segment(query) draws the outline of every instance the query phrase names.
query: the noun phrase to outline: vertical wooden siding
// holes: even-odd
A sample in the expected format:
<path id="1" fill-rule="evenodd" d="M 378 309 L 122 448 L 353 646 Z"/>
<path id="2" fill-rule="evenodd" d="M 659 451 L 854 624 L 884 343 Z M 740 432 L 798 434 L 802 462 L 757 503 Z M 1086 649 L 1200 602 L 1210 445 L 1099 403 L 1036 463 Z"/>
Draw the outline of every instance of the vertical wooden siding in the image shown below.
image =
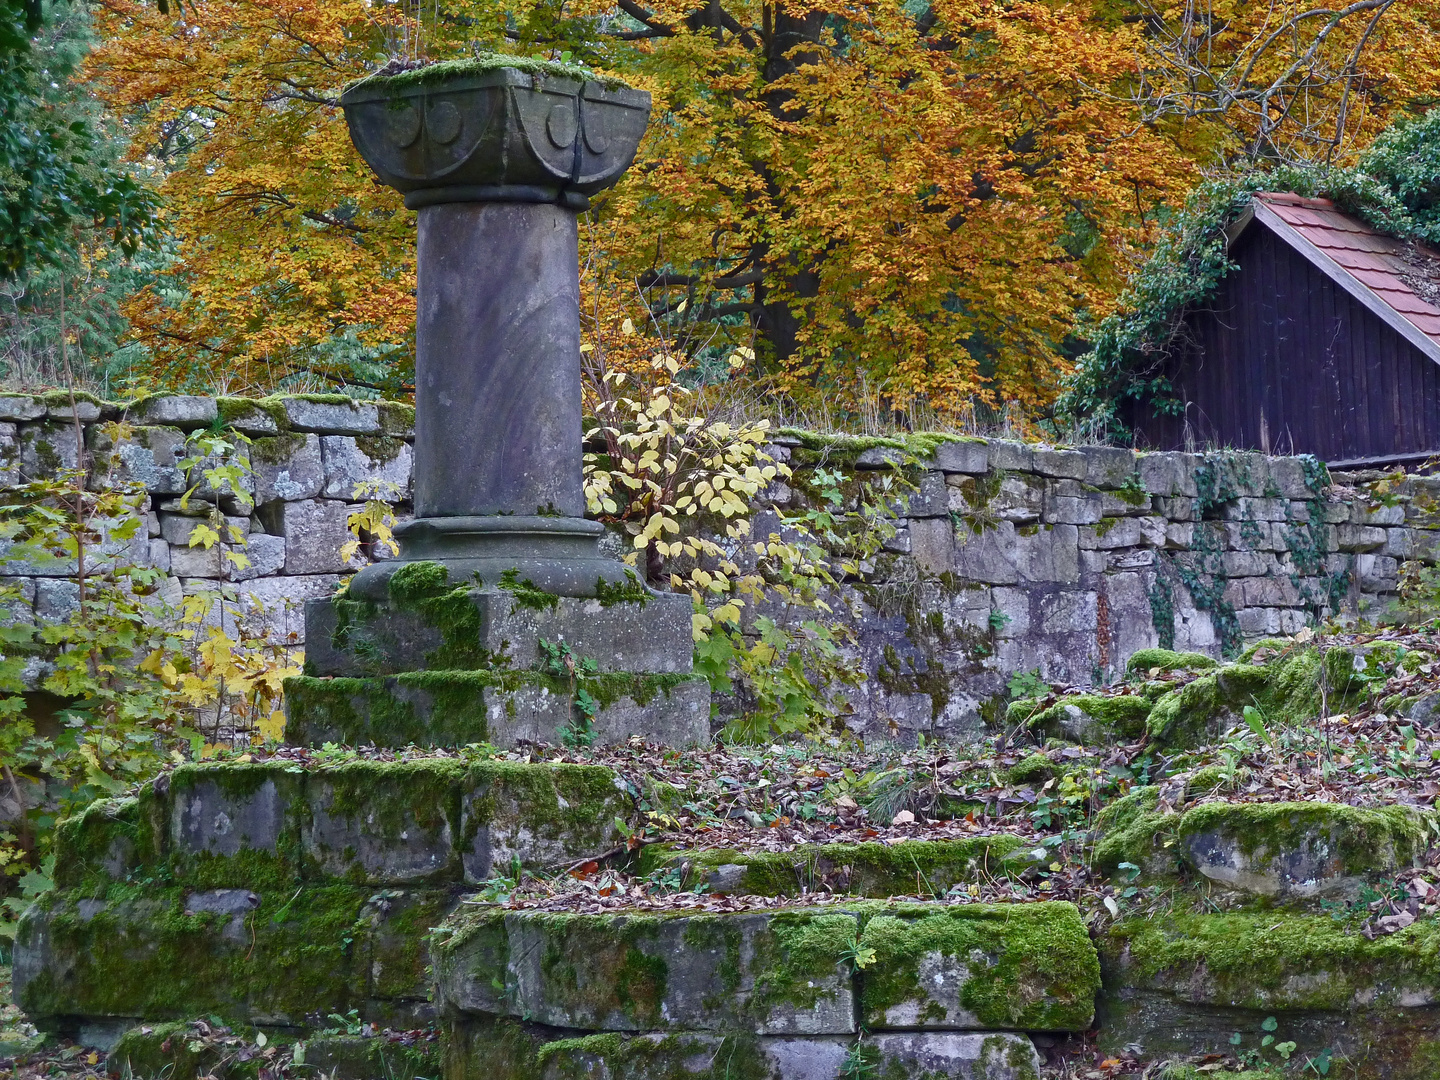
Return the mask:
<path id="1" fill-rule="evenodd" d="M 1187 405 L 1186 417 L 1153 417 L 1146 408 L 1137 410 L 1134 425 L 1139 446 L 1168 449 L 1186 448 L 1186 423 L 1193 446 L 1261 449 L 1261 415 L 1265 416 L 1270 451 L 1314 454 L 1328 461 L 1440 451 L 1440 376 L 1437 365 L 1267 228 L 1257 222 L 1246 231 L 1230 254 L 1240 268 L 1228 274 L 1209 303 L 1190 312 L 1168 373 Z"/>

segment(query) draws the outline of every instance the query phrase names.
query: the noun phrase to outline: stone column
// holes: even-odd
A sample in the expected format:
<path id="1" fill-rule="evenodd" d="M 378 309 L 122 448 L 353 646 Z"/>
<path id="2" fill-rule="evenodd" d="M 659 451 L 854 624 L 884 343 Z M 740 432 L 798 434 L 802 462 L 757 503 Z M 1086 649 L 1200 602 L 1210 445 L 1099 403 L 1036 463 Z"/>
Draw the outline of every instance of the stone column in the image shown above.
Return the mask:
<path id="1" fill-rule="evenodd" d="M 406 206 L 418 210 L 415 504 L 417 519 L 398 530 L 400 559 L 367 567 L 350 585 L 353 595 L 381 600 L 398 561 L 433 560 L 446 564 L 453 582 L 494 582 L 511 569 L 545 591 L 565 596 L 594 596 L 598 583 L 626 582 L 626 567 L 598 554 L 599 524 L 586 520 L 581 478 L 581 405 L 577 218 L 592 194 L 615 182 L 630 164 L 648 118 L 649 94 L 589 79 L 575 68 L 493 58 L 368 78 L 347 89 L 342 99 L 354 143 L 382 181 L 406 193 Z"/>

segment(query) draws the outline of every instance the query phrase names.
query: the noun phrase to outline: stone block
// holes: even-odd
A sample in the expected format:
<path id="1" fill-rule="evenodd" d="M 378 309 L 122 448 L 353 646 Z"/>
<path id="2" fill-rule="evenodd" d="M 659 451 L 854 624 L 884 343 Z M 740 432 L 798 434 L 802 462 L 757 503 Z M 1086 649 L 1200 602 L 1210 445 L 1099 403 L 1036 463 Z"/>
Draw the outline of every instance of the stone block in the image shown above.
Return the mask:
<path id="1" fill-rule="evenodd" d="M 1177 497 L 1173 498 L 1156 496 L 1154 500 L 1158 512 L 1164 517 L 1171 521 L 1181 521 L 1190 522 L 1198 519 L 1195 498 Z"/>
<path id="2" fill-rule="evenodd" d="M 413 451 L 403 440 L 389 436 L 363 437 L 328 435 L 320 438 L 325 480 L 323 493 L 326 497 L 353 500 L 373 497 L 392 502 L 408 500 L 411 488 L 413 467 Z"/>
<path id="3" fill-rule="evenodd" d="M 103 411 L 100 405 L 81 396 L 77 396 L 72 404 L 68 396 L 62 393 L 53 393 L 46 396 L 46 418 L 73 424 L 74 420 L 78 418 L 83 425 L 100 419 Z"/>
<path id="4" fill-rule="evenodd" d="M 148 544 L 148 551 L 147 564 L 154 568 L 169 572 L 170 568 L 170 553 L 169 544 L 162 539 L 151 539 Z"/>
<path id="5" fill-rule="evenodd" d="M 910 531 L 908 525 L 901 525 L 896 528 L 894 534 L 883 541 L 882 550 L 898 554 L 910 554 L 912 550 Z"/>
<path id="6" fill-rule="evenodd" d="M 961 526 L 957 537 L 954 529 L 947 530 L 954 539 L 949 548 L 949 562 L 942 567 L 936 562 L 936 572 L 953 569 L 959 576 L 969 581 L 994 584 L 1015 584 L 1020 580 L 1013 558 L 1016 537 L 1014 523 L 1001 521 L 992 526 Z M 922 567 L 927 568 L 916 547 L 916 534 L 912 526 L 912 549 L 916 551 L 915 557 Z"/>
<path id="7" fill-rule="evenodd" d="M 956 567 L 956 530 L 948 517 L 942 518 L 913 519 L 909 526 L 910 554 L 920 568 L 928 573 L 939 574 L 948 572 Z"/>
<path id="8" fill-rule="evenodd" d="M 936 449 L 934 457 L 934 467 L 946 473 L 959 473 L 977 475 L 986 473 L 989 469 L 989 461 L 987 445 L 983 440 L 962 440 L 941 443 Z"/>
<path id="9" fill-rule="evenodd" d="M 251 887 L 259 880 L 258 863 L 265 862 L 267 872 L 300 878 L 300 822 L 303 815 L 303 776 L 277 765 L 228 763 L 220 764 L 186 764 L 175 770 L 169 777 L 168 841 L 175 874 L 182 880 L 203 882 L 206 886 Z"/>
<path id="10" fill-rule="evenodd" d="M 893 504 L 893 511 L 897 516 L 907 518 L 948 517 L 950 510 L 949 490 L 946 485 L 944 474 L 937 471 L 928 471 L 921 476 L 917 491 L 908 492 Z"/>
<path id="11" fill-rule="evenodd" d="M 243 546 L 236 546 L 251 561 L 248 567 L 231 567 L 231 578 L 236 581 L 245 581 L 278 574 L 284 567 L 286 545 L 283 537 L 251 532 L 245 539 Z"/>
<path id="12" fill-rule="evenodd" d="M 154 884 L 113 899 L 97 899 L 83 890 L 57 890 L 29 910 L 21 922 L 15 950 L 14 985 L 18 1002 L 30 1017 L 47 1027 L 81 1018 L 89 1025 L 121 1019 L 126 1027 L 141 1017 L 154 1021 L 183 1020 L 210 1013 L 247 1025 L 302 1027 L 311 1013 L 343 1012 L 364 1004 L 366 943 L 355 922 L 373 889 L 347 885 L 300 888 L 287 881 L 234 889 L 192 889 Z"/>
<path id="13" fill-rule="evenodd" d="M 1280 632 L 1280 610 L 1275 608 L 1258 607 L 1241 609 L 1236 612 L 1237 621 L 1242 635 L 1248 639 L 1273 636 Z"/>
<path id="14" fill-rule="evenodd" d="M 1091 1025 L 1100 978 L 1099 964 L 1085 926 L 1073 904 L 1051 902 L 1038 904 L 934 906 L 919 904 L 897 904 L 862 908 L 868 915 L 859 942 L 876 953 L 861 982 L 859 1010 L 863 1025 L 874 1032 L 890 1029 L 1084 1031 Z"/>
<path id="15" fill-rule="evenodd" d="M 1393 592 L 1397 590 L 1399 565 L 1397 560 L 1380 555 L 1366 554 L 1355 555 L 1354 573 L 1362 591 L 1373 592 Z"/>
<path id="16" fill-rule="evenodd" d="M 1001 470 L 1030 473 L 1034 471 L 1034 451 L 1026 444 L 1006 441 L 992 440 L 987 445 L 987 456 L 989 470 Z"/>
<path id="17" fill-rule="evenodd" d="M 43 400 L 35 396 L 18 394 L 0 394 L 0 420 L 9 421 L 27 421 L 39 419 L 45 415 L 45 406 Z"/>
<path id="18" fill-rule="evenodd" d="M 255 440 L 251 447 L 251 460 L 254 473 L 257 505 L 263 506 L 274 501 L 296 502 L 319 496 L 325 485 L 325 471 L 320 438 L 313 434 L 291 434 Z"/>
<path id="19" fill-rule="evenodd" d="M 357 922 L 366 950 L 361 960 L 368 970 L 367 998 L 374 1002 L 410 1001 L 419 1004 L 418 1015 L 433 1019 L 433 1009 L 425 1003 L 432 985 L 423 941 L 430 929 L 439 926 L 456 902 L 450 889 L 384 889 L 372 894 L 363 905 Z M 391 1077 L 416 1075 L 378 1069 L 372 1061 L 370 1067 L 353 1072 L 347 1080 L 369 1080 L 373 1077 Z M 318 1066 L 322 1063 L 314 1059 L 307 1044 L 305 1064 Z M 368 1009 L 372 1023 L 379 1017 Z M 438 1069 L 423 1075 L 438 1075 Z"/>
<path id="20" fill-rule="evenodd" d="M 1040 630 L 1045 633 L 1085 633 L 1094 634 L 1097 624 L 1097 596 L 1096 592 L 1060 590 L 1043 594 L 1040 599 Z"/>
<path id="21" fill-rule="evenodd" d="M 87 442 L 96 457 L 92 466 L 96 478 L 110 477 L 115 483 L 140 483 L 149 494 L 180 495 L 188 489 L 185 474 L 177 465 L 187 454 L 185 433 L 176 427 L 137 427 L 117 445 L 103 428 L 93 426 L 87 434 Z M 113 467 L 109 461 L 112 455 L 115 460 Z"/>
<path id="22" fill-rule="evenodd" d="M 1241 497 L 1223 507 L 1222 515 L 1226 520 L 1239 521 L 1249 520 L 1259 522 L 1286 521 L 1289 506 L 1285 499 L 1273 498 L 1261 498 Z"/>
<path id="23" fill-rule="evenodd" d="M 284 397 L 279 400 L 290 426 L 295 430 L 325 434 L 375 435 L 381 432 L 379 414 L 376 403 L 355 401 L 338 397 L 317 396 L 313 397 Z"/>
<path id="24" fill-rule="evenodd" d="M 0 486 L 9 486 L 20 483 L 21 450 L 17 427 L 14 423 L 2 422 L 0 426 Z"/>
<path id="25" fill-rule="evenodd" d="M 1337 548 L 1343 552 L 1374 552 L 1384 547 L 1388 538 L 1387 530 L 1378 527 L 1346 524 L 1342 524 L 1335 528 Z"/>
<path id="26" fill-rule="evenodd" d="M 596 699 L 595 715 L 587 726 L 566 681 L 534 671 L 426 671 L 375 679 L 298 677 L 286 681 L 287 741 L 304 746 L 331 742 L 399 747 L 412 743 L 455 747 L 485 741 L 507 748 L 521 739 L 555 745 L 589 727 L 594 742 L 603 745 L 622 744 L 633 735 L 674 747 L 701 745 L 709 741 L 709 685 L 703 678 L 680 675 L 626 675 L 582 677 L 578 685 Z"/>
<path id="27" fill-rule="evenodd" d="M 613 849 L 625 841 L 615 822 L 631 820 L 636 808 L 623 780 L 609 769 L 585 764 L 529 764 L 509 762 L 481 762 L 468 767 L 460 788 L 461 865 L 465 882 L 478 883 L 509 870 L 515 860 L 532 871 L 564 869 L 584 859 Z"/>
<path id="28" fill-rule="evenodd" d="M 37 578 L 34 583 L 34 611 L 36 619 L 42 623 L 62 623 L 79 611 L 79 583 L 65 578 Z"/>
<path id="29" fill-rule="evenodd" d="M 55 858 L 54 879 L 57 887 L 63 889 L 89 884 L 93 890 L 96 876 L 118 881 L 153 873 L 164 856 L 167 802 L 149 785 L 133 796 L 97 800 L 76 814 L 60 819 L 55 828 Z M 42 787 L 36 794 L 43 800 L 44 792 Z"/>
<path id="30" fill-rule="evenodd" d="M 1352 511 L 1350 503 L 1346 501 L 1336 499 L 1331 495 L 1324 504 L 1324 519 L 1327 523 L 1336 524 L 1351 521 Z M 1397 507 L 1393 509 L 1401 510 L 1398 521 L 1389 523 L 1394 524 L 1403 523 L 1403 508 Z"/>
<path id="31" fill-rule="evenodd" d="M 1131 481 L 1137 470 L 1137 459 L 1134 452 L 1126 448 L 1099 446 L 1087 446 L 1079 448 L 1086 461 L 1086 473 L 1082 479 L 1091 486 L 1113 489 L 1121 488 Z"/>
<path id="32" fill-rule="evenodd" d="M 274 435 L 281 432 L 285 418 L 284 410 L 270 403 L 262 404 L 251 399 L 220 397 L 216 399 L 218 413 L 224 425 L 252 436 Z"/>
<path id="33" fill-rule="evenodd" d="M 1145 542 L 1140 520 L 1133 518 L 1102 518 L 1095 524 L 1082 526 L 1077 532 L 1077 542 L 1081 551 L 1109 550 L 1139 546 Z"/>
<path id="34" fill-rule="evenodd" d="M 152 425 L 169 425 L 189 429 L 208 427 L 217 419 L 217 404 L 215 398 L 195 395 L 168 395 L 145 399 L 128 409 L 128 417 L 134 423 Z"/>
<path id="35" fill-rule="evenodd" d="M 862 451 L 856 458 L 856 468 L 862 470 L 868 470 L 897 468 L 903 465 L 909 456 L 904 450 L 895 447 L 883 446 L 873 446 Z"/>
<path id="36" fill-rule="evenodd" d="M 1198 493 L 1194 477 L 1195 463 L 1193 455 L 1170 452 L 1142 453 L 1137 455 L 1137 466 L 1144 489 L 1152 495 L 1170 497 L 1176 496 L 1194 498 Z"/>
<path id="37" fill-rule="evenodd" d="M 1154 498 L 1146 494 L 1137 494 L 1128 491 L 1120 494 L 1110 491 L 1101 491 L 1100 496 L 1101 516 L 1121 517 L 1135 515 L 1146 515 L 1152 513 Z"/>
<path id="38" fill-rule="evenodd" d="M 934 1077 L 953 1078 L 957 1080 L 1031 1080 L 1040 1076 L 1040 1058 L 1033 1043 L 1025 1035 L 1012 1032 L 962 1033 L 880 1033 L 865 1044 L 864 1050 L 873 1059 L 877 1075 L 905 1080 Z"/>
<path id="39" fill-rule="evenodd" d="M 24 479 L 29 480 L 54 478 L 60 471 L 75 468 L 78 460 L 76 433 L 73 425 L 54 421 L 23 424 L 19 427 L 20 458 L 20 470 Z"/>
<path id="40" fill-rule="evenodd" d="M 311 601 L 306 616 L 318 632 L 306 635 L 311 644 L 308 664 L 315 675 L 387 675 L 427 668 L 482 669 L 500 664 L 519 669 L 536 669 L 545 659 L 538 644 L 541 640 L 568 647 L 577 663 L 592 660 L 599 672 L 688 673 L 693 665 L 692 605 L 688 595 L 641 593 L 645 602 L 556 597 L 543 604 L 522 603 L 515 593 L 501 589 L 476 589 L 469 592 L 378 606 L 343 599 Z"/>
<path id="41" fill-rule="evenodd" d="M 1023 638 L 1030 634 L 1030 594 L 1026 589 L 997 587 L 990 590 L 995 610 L 1003 618 L 1001 624 L 995 631 L 998 638 Z"/>
<path id="42" fill-rule="evenodd" d="M 1092 525 L 1101 521 L 1101 501 L 1098 496 L 1047 496 L 1045 501 L 1044 520 L 1048 522 L 1078 525 Z"/>
<path id="43" fill-rule="evenodd" d="M 1209 803 L 1186 812 L 1178 826 L 1179 845 L 1185 859 L 1199 873 L 1214 883 L 1237 891 L 1283 899 L 1341 896 L 1353 899 L 1367 881 L 1419 864 L 1427 847 L 1435 814 L 1410 807 L 1358 808 L 1346 805 L 1309 802 L 1254 804 Z"/>
<path id="44" fill-rule="evenodd" d="M 1084 454 L 1074 450 L 1044 449 L 1037 448 L 1032 451 L 1033 470 L 1043 476 L 1072 479 L 1078 481 L 1085 481 L 1088 471 L 1088 460 Z"/>
<path id="45" fill-rule="evenodd" d="M 1078 543 L 1078 529 L 1075 525 L 1055 524 L 1015 531 L 1012 558 L 1020 581 L 1074 583 L 1079 581 Z"/>
<path id="46" fill-rule="evenodd" d="M 227 546 L 217 543 L 209 547 L 172 545 L 170 549 L 170 572 L 180 578 L 204 578 L 219 579 L 227 576 L 228 561 L 223 557 Z"/>
<path id="47" fill-rule="evenodd" d="M 1307 486 L 1305 471 L 1299 458 L 1270 458 L 1270 469 L 1271 479 L 1280 496 L 1287 499 L 1306 500 L 1313 498 L 1316 494 Z"/>
<path id="48" fill-rule="evenodd" d="M 279 529 L 267 528 L 267 532 L 276 532 L 284 537 L 286 542 L 285 573 L 289 575 L 333 574 L 347 570 L 347 564 L 341 557 L 340 548 L 352 538 L 348 525 L 348 505 L 338 501 L 312 499 L 300 502 L 287 502 L 281 506 L 275 522 Z"/>
<path id="49" fill-rule="evenodd" d="M 246 633 L 265 638 L 271 642 L 298 645 L 305 644 L 304 606 L 306 601 L 332 595 L 341 581 L 339 575 L 318 574 L 311 575 L 259 578 L 246 582 L 237 589 L 237 597 L 241 623 Z"/>
<path id="50" fill-rule="evenodd" d="M 464 773 L 464 764 L 449 758 L 397 767 L 383 762 L 355 761 L 309 775 L 306 787 L 307 812 L 301 828 L 301 844 L 307 875 L 363 881 L 372 885 L 428 884 L 461 878 L 460 853 L 454 840 L 459 834 L 457 793 Z"/>
<path id="51" fill-rule="evenodd" d="M 856 1032 L 854 991 L 844 954 L 857 937 L 858 921 L 854 913 L 817 909 L 709 914 L 582 915 L 559 912 L 510 912 L 494 908 L 460 911 L 447 920 L 432 949 L 438 1010 L 524 1017 L 528 1021 L 577 1030 L 645 1031 L 657 1028 L 745 1032 L 763 1035 L 844 1035 Z"/>
<path id="52" fill-rule="evenodd" d="M 1225 551 L 1221 557 L 1224 574 L 1232 578 L 1267 575 L 1273 568 L 1272 562 L 1263 555 L 1253 551 Z"/>

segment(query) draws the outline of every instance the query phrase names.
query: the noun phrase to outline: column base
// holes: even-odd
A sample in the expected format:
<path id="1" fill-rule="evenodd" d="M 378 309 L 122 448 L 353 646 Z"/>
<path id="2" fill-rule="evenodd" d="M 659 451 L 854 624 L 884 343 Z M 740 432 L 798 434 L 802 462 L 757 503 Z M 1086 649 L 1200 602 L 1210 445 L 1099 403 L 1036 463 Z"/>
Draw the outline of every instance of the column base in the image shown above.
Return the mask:
<path id="1" fill-rule="evenodd" d="M 486 516 L 418 518 L 395 529 L 401 552 L 397 558 L 370 565 L 353 577 L 348 590 L 353 598 L 381 602 L 389 598 L 389 580 L 403 564 L 431 561 L 445 566 L 451 586 L 495 586 L 508 574 L 544 593 L 568 597 L 593 597 L 609 588 L 630 586 L 633 571 L 617 560 L 602 556 L 597 545 L 604 528 L 597 522 L 568 516 Z"/>

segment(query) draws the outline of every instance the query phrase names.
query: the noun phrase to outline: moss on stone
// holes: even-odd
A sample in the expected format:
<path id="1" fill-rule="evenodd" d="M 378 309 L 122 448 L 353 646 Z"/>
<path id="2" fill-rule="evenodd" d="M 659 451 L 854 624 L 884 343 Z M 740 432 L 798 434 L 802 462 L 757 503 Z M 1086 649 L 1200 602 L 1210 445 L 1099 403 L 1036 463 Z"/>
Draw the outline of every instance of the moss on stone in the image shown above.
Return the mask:
<path id="1" fill-rule="evenodd" d="M 243 398 L 221 396 L 216 398 L 217 416 L 222 426 L 232 426 L 242 421 L 248 416 L 257 412 L 263 414 L 273 421 L 278 431 L 283 432 L 289 430 L 289 419 L 279 398 L 273 397 L 259 399 Z"/>
<path id="2" fill-rule="evenodd" d="M 937 908 L 918 905 L 866 905 L 858 910 L 863 924 L 860 944 L 875 951 L 875 959 L 862 973 L 860 983 L 861 1015 L 868 1027 L 886 1026 L 886 1014 L 896 1009 L 901 1017 L 944 1022 L 945 1008 L 921 979 L 921 966 L 927 957 L 946 957 L 965 970 L 964 982 L 958 993 L 958 1004 L 981 1028 L 1021 1030 L 1084 1031 L 1091 1025 L 1100 978 L 1098 959 L 1078 910 L 1069 903 L 1048 902 L 1022 905 L 965 905 Z"/>
<path id="3" fill-rule="evenodd" d="M 400 402 L 380 400 L 375 402 L 381 429 L 384 434 L 396 436 L 403 438 L 413 436 L 415 423 L 415 410 L 413 406 Z"/>
<path id="4" fill-rule="evenodd" d="M 156 795 L 152 786 L 146 785 L 138 795 L 117 799 L 98 800 L 57 824 L 54 839 L 56 857 L 54 879 L 58 887 L 65 888 L 96 880 L 125 878 L 148 867 L 159 867 L 165 849 L 167 824 L 165 802 Z"/>
<path id="5" fill-rule="evenodd" d="M 1179 817 L 1173 813 L 1163 813 L 1158 810 L 1159 788 L 1147 785 L 1102 808 L 1095 818 L 1094 827 L 1095 840 L 1091 858 L 1096 868 L 1107 874 L 1116 874 L 1121 863 L 1130 863 L 1152 876 L 1167 876 L 1179 870 L 1177 854 L 1166 841 L 1172 840 Z"/>
<path id="6" fill-rule="evenodd" d="M 1187 1001 L 1209 1002 L 1229 1008 L 1347 1010 L 1359 1007 L 1397 1007 L 1404 997 L 1440 981 L 1440 921 L 1425 917 L 1403 930 L 1370 940 L 1327 915 L 1267 910 L 1210 914 L 1173 913 L 1164 917 L 1125 919 L 1112 925 L 1100 939 L 1100 947 L 1129 985 L 1183 990 Z"/>
<path id="7" fill-rule="evenodd" d="M 251 444 L 250 449 L 251 458 L 254 463 L 275 466 L 287 463 L 306 447 L 306 435 L 295 433 L 255 439 Z"/>
<path id="8" fill-rule="evenodd" d="M 1157 668 L 1163 671 L 1206 671 L 1214 669 L 1219 664 L 1216 660 L 1204 654 L 1195 652 L 1180 652 L 1159 648 L 1145 648 L 1132 654 L 1126 665 L 1127 671 L 1133 674 L 1142 674 Z"/>
<path id="9" fill-rule="evenodd" d="M 1219 832 L 1233 839 L 1241 853 L 1248 857 L 1263 855 L 1280 859 L 1306 845 L 1310 838 L 1324 834 L 1326 849 L 1337 859 L 1344 875 L 1362 875 L 1392 867 L 1413 865 L 1427 849 L 1433 815 L 1410 807 L 1396 806 L 1369 808 L 1319 802 L 1239 803 L 1206 803 L 1184 812 L 1174 829 L 1178 839 Z"/>
<path id="10" fill-rule="evenodd" d="M 1046 754 L 1037 752 L 1026 757 L 1006 771 L 1005 776 L 1006 783 L 1017 785 L 1022 784 L 1042 784 L 1046 781 L 1057 778 L 1063 771 Z"/>
<path id="11" fill-rule="evenodd" d="M 1018 836 L 1000 835 L 941 841 L 903 841 L 897 844 L 845 843 L 801 846 L 786 852 L 746 852 L 730 849 L 647 848 L 641 859 L 642 873 L 688 865 L 690 881 L 701 881 L 722 866 L 744 867 L 738 885 L 730 891 L 744 894 L 780 897 L 830 890 L 877 899 L 895 896 L 943 896 L 953 885 L 1007 874 L 1007 858 L 1025 845 Z"/>
<path id="12" fill-rule="evenodd" d="M 484 75 L 498 70 L 511 69 L 533 75 L 572 80 L 602 82 L 611 89 L 626 86 L 623 82 L 612 77 L 600 75 L 582 66 L 525 56 L 490 53 L 467 59 L 437 62 L 393 75 L 372 74 L 348 84 L 347 90 L 354 90 L 360 87 L 398 93 Z"/>
<path id="13" fill-rule="evenodd" d="M 21 946 L 35 948 L 34 934 L 43 933 L 51 962 L 25 984 L 20 1005 L 41 1022 L 60 1016 L 142 1016 L 162 1021 L 212 1013 L 228 1020 L 300 1025 L 310 1013 L 344 1012 L 363 1001 L 366 975 L 362 961 L 364 930 L 356 920 L 370 891 L 343 885 L 311 886 L 273 892 L 256 890 L 260 905 L 244 914 L 184 913 L 189 889 L 111 885 L 102 896 L 55 893 L 46 896 L 21 926 Z"/>
<path id="14" fill-rule="evenodd" d="M 386 435 L 362 435 L 355 438 L 357 449 L 373 463 L 388 464 L 398 457 L 407 444 L 403 439 Z"/>
<path id="15" fill-rule="evenodd" d="M 1144 738 L 1152 704 L 1146 697 L 1135 695 L 1105 695 L 1081 694 L 1063 697 L 1050 707 L 1031 716 L 1028 722 L 1029 728 L 1048 737 L 1063 738 L 1083 744 L 1133 742 Z"/>

